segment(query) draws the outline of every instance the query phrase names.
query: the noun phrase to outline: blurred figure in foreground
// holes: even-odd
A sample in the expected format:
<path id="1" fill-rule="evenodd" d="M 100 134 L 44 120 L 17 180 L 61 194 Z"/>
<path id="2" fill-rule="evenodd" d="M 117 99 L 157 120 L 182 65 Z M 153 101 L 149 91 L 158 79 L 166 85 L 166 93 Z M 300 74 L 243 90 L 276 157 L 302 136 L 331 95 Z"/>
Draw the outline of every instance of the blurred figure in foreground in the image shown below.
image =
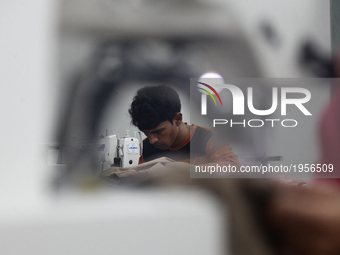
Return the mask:
<path id="1" fill-rule="evenodd" d="M 270 222 L 278 235 L 283 250 L 297 254 L 314 254 L 323 255 L 340 254 L 340 179 L 332 178 L 334 179 L 320 179 L 320 182 L 307 187 L 301 187 L 282 185 L 275 185 L 276 194 L 273 198 L 270 210 L 269 209 Z M 320 135 L 322 159 L 320 163 L 327 164 L 333 164 L 335 172 L 340 170 L 340 87 L 338 84 L 330 103 L 324 114 L 321 124 Z"/>
<path id="2" fill-rule="evenodd" d="M 340 191 L 337 187 L 317 185 L 302 187 L 287 185 L 277 185 L 275 188 L 276 194 L 273 198 L 269 211 L 270 219 L 270 224 L 278 240 L 279 246 L 279 250 L 286 254 L 291 254 L 328 255 L 340 253 Z"/>

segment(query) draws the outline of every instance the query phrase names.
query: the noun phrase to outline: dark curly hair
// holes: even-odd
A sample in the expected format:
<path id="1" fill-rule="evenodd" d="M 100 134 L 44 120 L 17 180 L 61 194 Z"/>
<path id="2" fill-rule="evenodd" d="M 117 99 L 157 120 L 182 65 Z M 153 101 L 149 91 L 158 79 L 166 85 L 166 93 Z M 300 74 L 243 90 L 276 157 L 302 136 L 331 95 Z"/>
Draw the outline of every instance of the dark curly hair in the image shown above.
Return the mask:
<path id="1" fill-rule="evenodd" d="M 129 113 L 132 119 L 131 123 L 136 126 L 141 130 L 147 130 L 156 128 L 160 123 L 168 120 L 172 124 L 175 116 L 181 109 L 181 105 L 180 100 L 178 94 L 175 90 L 168 86 L 164 85 L 159 85 L 157 86 L 147 86 L 142 88 L 138 90 L 130 106 Z"/>

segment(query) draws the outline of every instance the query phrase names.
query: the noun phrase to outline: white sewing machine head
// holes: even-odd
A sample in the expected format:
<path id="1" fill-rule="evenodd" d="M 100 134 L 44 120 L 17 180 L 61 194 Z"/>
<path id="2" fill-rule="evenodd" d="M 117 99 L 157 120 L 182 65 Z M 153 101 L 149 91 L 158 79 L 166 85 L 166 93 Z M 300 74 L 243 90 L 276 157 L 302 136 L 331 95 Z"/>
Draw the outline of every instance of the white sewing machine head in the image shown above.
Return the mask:
<path id="1" fill-rule="evenodd" d="M 140 156 L 142 155 L 142 141 L 140 144 L 139 138 L 141 142 L 141 132 L 134 132 L 136 137 L 138 133 L 139 139 L 135 137 L 130 137 L 128 129 L 126 131 L 125 137 L 121 138 L 117 138 L 117 136 L 113 135 L 105 137 L 105 146 L 99 151 L 100 159 L 102 163 L 102 170 L 105 170 L 111 167 L 127 167 L 134 166 L 138 165 Z"/>

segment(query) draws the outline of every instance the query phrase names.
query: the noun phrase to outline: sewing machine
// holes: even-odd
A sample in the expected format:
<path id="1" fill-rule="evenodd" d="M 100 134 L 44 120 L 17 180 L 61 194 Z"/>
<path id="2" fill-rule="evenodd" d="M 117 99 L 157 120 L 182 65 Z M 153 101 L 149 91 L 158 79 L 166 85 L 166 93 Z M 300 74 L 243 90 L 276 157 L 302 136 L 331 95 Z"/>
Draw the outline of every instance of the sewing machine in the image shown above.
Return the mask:
<path id="1" fill-rule="evenodd" d="M 135 132 L 134 137 L 130 137 L 129 130 L 126 130 L 125 137 L 119 138 L 118 139 L 116 135 L 106 136 L 104 142 L 104 146 L 101 146 L 99 150 L 99 158 L 102 164 L 102 171 L 107 169 L 111 167 L 127 167 L 134 166 L 138 165 L 139 159 L 142 154 L 142 143 L 138 142 L 142 140 L 140 132 Z M 139 139 L 135 137 L 139 136 Z"/>

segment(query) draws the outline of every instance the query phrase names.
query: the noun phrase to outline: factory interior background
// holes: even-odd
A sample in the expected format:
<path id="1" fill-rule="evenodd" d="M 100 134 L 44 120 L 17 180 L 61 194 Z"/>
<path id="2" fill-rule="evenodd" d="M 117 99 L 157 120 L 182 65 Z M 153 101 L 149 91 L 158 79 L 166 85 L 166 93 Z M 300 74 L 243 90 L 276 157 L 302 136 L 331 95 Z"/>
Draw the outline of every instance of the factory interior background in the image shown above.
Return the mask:
<path id="1" fill-rule="evenodd" d="M 89 130 L 83 129 L 86 124 L 88 96 L 96 93 L 94 78 L 115 79 L 115 67 L 122 61 L 143 61 L 155 64 L 153 72 L 157 72 L 157 67 L 165 69 L 169 66 L 177 66 L 180 73 L 187 64 L 194 68 L 195 77 L 189 75 L 185 86 L 175 85 L 181 97 L 184 120 L 192 125 L 196 120 L 190 113 L 189 78 L 198 78 L 205 73 L 212 70 L 224 78 L 285 79 L 303 79 L 319 77 L 318 69 L 308 62 L 301 60 L 302 53 L 310 46 L 315 54 L 330 61 L 335 59 L 339 44 L 340 32 L 338 21 L 340 6 L 336 1 L 314 0 L 262 0 L 258 1 L 242 0 L 193 0 L 189 1 L 115 0 L 36 0 L 28 2 L 17 0 L 0 2 L 3 11 L 0 17 L 0 55 L 1 103 L 0 154 L 2 165 L 0 188 L 0 254 L 232 254 L 230 246 L 232 224 L 228 206 L 222 206 L 216 197 L 202 189 L 185 187 L 169 188 L 156 187 L 141 189 L 92 186 L 87 188 L 77 184 L 56 190 L 53 182 L 60 171 L 66 167 L 60 157 L 60 138 L 63 134 L 69 139 L 86 140 Z M 301 125 L 299 131 L 277 129 L 249 135 L 252 146 L 260 148 L 258 156 L 277 156 L 281 160 L 272 164 L 311 163 L 319 161 L 320 150 L 318 133 L 321 117 L 332 95 L 332 84 L 313 87 L 313 101 L 308 105 L 313 117 L 311 121 Z M 159 81 L 127 81 L 123 79 L 117 84 L 98 124 L 96 136 L 115 135 L 122 137 L 127 129 L 132 133 L 139 130 L 131 125 L 128 108 L 138 88 Z M 171 47 L 174 38 L 188 44 L 182 60 Z M 231 144 L 236 154 L 243 154 L 244 148 L 233 140 Z M 176 79 L 169 78 L 161 82 L 177 83 Z M 313 177 L 307 173 L 303 180 L 309 182 Z M 83 89 L 73 98 L 79 85 Z M 123 50 L 126 44 L 131 50 Z"/>

